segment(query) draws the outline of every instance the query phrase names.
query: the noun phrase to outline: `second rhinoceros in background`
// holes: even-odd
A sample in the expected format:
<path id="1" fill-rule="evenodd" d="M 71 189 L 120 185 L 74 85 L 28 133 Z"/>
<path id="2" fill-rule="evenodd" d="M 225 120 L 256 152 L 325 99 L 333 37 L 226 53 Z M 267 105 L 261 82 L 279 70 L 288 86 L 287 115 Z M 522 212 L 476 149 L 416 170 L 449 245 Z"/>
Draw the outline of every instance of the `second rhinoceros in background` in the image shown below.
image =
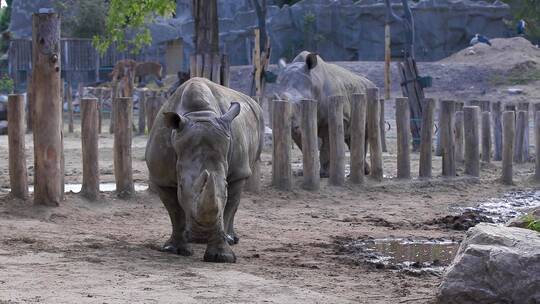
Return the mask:
<path id="1" fill-rule="evenodd" d="M 282 99 L 286 99 L 297 105 L 302 99 L 312 99 L 318 101 L 318 135 L 321 139 L 322 143 L 320 150 L 321 177 L 328 177 L 329 161 L 328 107 L 329 96 L 341 95 L 345 97 L 345 103 L 343 109 L 345 136 L 345 142 L 350 145 L 350 101 L 354 93 L 365 93 L 367 88 L 375 88 L 374 84 L 366 78 L 353 73 L 342 67 L 325 62 L 321 57 L 314 53 L 303 51 L 288 65 L 282 64 L 277 83 L 278 91 L 277 95 Z M 301 134 L 299 122 L 300 117 L 296 105 L 293 111 L 292 124 L 292 137 L 296 144 L 301 148 Z"/>
<path id="2" fill-rule="evenodd" d="M 207 241 L 207 246 L 203 260 L 214 262 L 235 262 L 236 258 L 229 244 L 238 243 L 238 238 L 234 230 L 234 218 L 238 207 L 243 186 L 261 152 L 264 127 L 261 108 L 254 100 L 245 95 L 202 78 L 192 78 L 177 89 L 162 107 L 151 130 L 146 150 L 146 160 L 150 175 L 150 181 L 155 187 L 169 214 L 172 224 L 172 233 L 170 239 L 163 245 L 163 250 L 183 255 L 192 255 L 189 240 Z"/>

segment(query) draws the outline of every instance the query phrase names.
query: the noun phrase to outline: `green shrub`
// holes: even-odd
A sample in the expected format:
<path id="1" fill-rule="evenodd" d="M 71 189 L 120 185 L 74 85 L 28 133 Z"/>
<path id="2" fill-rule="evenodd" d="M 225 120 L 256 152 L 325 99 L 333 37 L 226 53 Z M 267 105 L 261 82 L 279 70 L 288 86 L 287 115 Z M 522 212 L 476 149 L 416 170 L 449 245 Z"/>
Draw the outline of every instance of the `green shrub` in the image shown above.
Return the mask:
<path id="1" fill-rule="evenodd" d="M 6 75 L 5 75 L 1 78 L 0 79 L 0 93 L 9 94 L 13 93 L 14 85 L 14 83 L 12 79 Z"/>
<path id="2" fill-rule="evenodd" d="M 539 232 L 540 232 L 540 221 L 539 219 L 535 219 L 535 217 L 531 215 L 527 215 L 526 217 L 525 215 L 524 221 L 526 225 L 526 228 L 529 229 Z"/>

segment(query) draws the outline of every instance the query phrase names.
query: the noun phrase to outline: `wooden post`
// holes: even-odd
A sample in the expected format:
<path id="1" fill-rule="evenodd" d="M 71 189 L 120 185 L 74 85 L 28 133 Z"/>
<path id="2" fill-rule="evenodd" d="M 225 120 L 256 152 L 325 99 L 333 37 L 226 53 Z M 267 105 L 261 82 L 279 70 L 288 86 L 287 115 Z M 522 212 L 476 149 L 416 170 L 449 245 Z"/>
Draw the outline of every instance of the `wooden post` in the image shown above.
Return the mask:
<path id="1" fill-rule="evenodd" d="M 95 88 L 94 89 L 96 99 L 97 97 L 98 115 L 98 134 L 101 134 L 102 130 L 102 110 L 103 112 L 102 101 L 103 89 L 98 87 L 97 87 Z"/>
<path id="2" fill-rule="evenodd" d="M 254 81 L 253 81 L 255 88 L 255 92 L 254 92 L 257 96 L 261 96 L 261 79 L 262 74 L 261 59 L 260 33 L 260 29 L 256 28 L 254 30 L 254 46 L 253 50 L 252 59 L 254 67 Z"/>
<path id="3" fill-rule="evenodd" d="M 197 59 L 196 55 L 193 54 L 189 56 L 190 62 L 190 78 L 193 78 L 198 76 L 197 73 Z"/>
<path id="4" fill-rule="evenodd" d="M 432 98 L 426 98 L 422 115 L 421 135 L 420 152 L 419 177 L 424 178 L 431 178 L 432 174 L 432 142 L 434 123 L 434 112 L 436 104 L 435 100 Z"/>
<path id="5" fill-rule="evenodd" d="M 442 160 L 442 175 L 448 177 L 456 177 L 455 150 L 453 131 L 454 119 L 455 105 L 453 100 L 441 100 L 440 107 L 440 119 L 439 132 L 441 132 L 441 138 Z"/>
<path id="6" fill-rule="evenodd" d="M 385 65 L 384 74 L 385 92 L 384 99 L 388 100 L 392 97 L 390 95 L 391 89 L 391 77 L 390 73 L 391 71 L 390 67 L 391 59 L 391 32 L 390 23 L 386 21 L 385 28 Z"/>
<path id="7" fill-rule="evenodd" d="M 501 101 L 496 101 L 492 103 L 492 119 L 493 123 L 494 145 L 494 161 L 501 161 L 502 159 L 502 121 Z"/>
<path id="8" fill-rule="evenodd" d="M 455 159 L 457 163 L 463 163 L 464 159 L 464 139 L 465 135 L 464 124 L 464 115 L 463 111 L 456 111 L 455 116 L 454 132 L 455 148 Z"/>
<path id="9" fill-rule="evenodd" d="M 210 54 L 205 54 L 204 56 L 204 60 L 203 77 L 210 80 L 211 80 L 212 64 L 212 60 L 213 56 Z"/>
<path id="10" fill-rule="evenodd" d="M 328 120 L 330 160 L 329 173 L 329 185 L 342 186 L 345 182 L 345 143 L 343 119 L 343 108 L 345 101 L 345 96 L 330 96 L 329 101 Z"/>
<path id="11" fill-rule="evenodd" d="M 219 55 L 214 55 L 213 59 L 212 72 L 212 81 L 218 84 L 221 84 L 221 59 Z"/>
<path id="12" fill-rule="evenodd" d="M 150 91 L 150 96 L 146 99 L 147 125 L 148 131 L 150 132 L 153 126 L 156 117 L 159 111 L 161 105 L 160 104 L 160 96 L 158 96 L 157 92 L 153 91 L 151 93 Z"/>
<path id="13" fill-rule="evenodd" d="M 463 101 L 455 101 L 455 110 L 456 112 L 461 111 L 463 111 L 464 103 Z"/>
<path id="14" fill-rule="evenodd" d="M 146 91 L 144 90 L 140 90 L 139 93 L 138 117 L 138 133 L 139 135 L 143 135 L 145 134 L 146 126 Z"/>
<path id="15" fill-rule="evenodd" d="M 32 80 L 32 71 L 29 71 L 27 83 L 26 101 L 27 111 L 27 131 L 31 133 L 33 126 L 33 120 L 34 114 L 33 114 L 35 106 L 34 105 L 34 94 L 32 91 L 33 87 Z"/>
<path id="16" fill-rule="evenodd" d="M 481 131 L 482 137 L 482 161 L 485 162 L 489 163 L 491 160 L 491 145 L 492 147 L 491 140 L 491 113 L 486 111 L 482 113 L 482 133 Z"/>
<path id="17" fill-rule="evenodd" d="M 114 108 L 112 104 L 117 97 L 119 97 L 119 86 L 118 81 L 114 80 L 113 80 L 111 84 L 111 110 L 110 114 L 109 131 L 110 134 L 114 134 Z"/>
<path id="18" fill-rule="evenodd" d="M 25 124 L 24 95 L 8 95 L 8 107 L 7 111 L 8 117 L 8 145 L 9 171 L 11 194 L 15 197 L 22 199 L 26 199 L 28 196 L 28 179 L 26 161 L 25 136 Z"/>
<path id="19" fill-rule="evenodd" d="M 385 121 L 385 99 L 380 99 L 380 114 L 379 123 L 380 127 L 381 139 L 382 150 L 383 152 L 387 152 L 386 138 Z"/>
<path id="20" fill-rule="evenodd" d="M 203 77 L 203 72 L 204 64 L 203 60 L 204 58 L 202 54 L 196 54 L 196 77 Z"/>
<path id="21" fill-rule="evenodd" d="M 34 144 L 35 168 L 34 183 L 35 187 L 34 200 L 36 204 L 52 206 L 57 206 L 63 197 L 62 157 L 63 153 L 62 144 L 62 98 L 60 94 L 62 84 L 60 76 L 60 19 L 56 13 L 33 14 L 32 23 L 32 62 L 33 72 L 32 79 L 34 98 Z"/>
<path id="22" fill-rule="evenodd" d="M 514 147 L 515 125 L 515 113 L 512 111 L 505 111 L 503 114 L 503 138 L 502 136 L 503 144 L 502 167 L 502 181 L 504 184 L 511 185 L 513 184 L 513 161 Z"/>
<path id="23" fill-rule="evenodd" d="M 535 180 L 536 182 L 540 182 L 540 111 L 535 111 L 534 115 L 535 123 L 535 146 L 536 154 L 535 173 Z"/>
<path id="24" fill-rule="evenodd" d="M 437 103 L 437 117 L 438 127 L 436 136 L 435 151 L 435 155 L 438 156 L 442 156 L 442 152 L 441 133 L 441 129 L 440 127 L 441 123 L 441 119 L 442 115 L 441 112 L 442 110 L 441 105 L 441 101 L 440 99 Z"/>
<path id="25" fill-rule="evenodd" d="M 301 101 L 301 121 L 303 166 L 303 180 L 302 187 L 307 190 L 319 190 L 320 186 L 320 169 L 318 147 L 317 120 L 317 102 L 314 100 L 306 99 Z"/>
<path id="26" fill-rule="evenodd" d="M 351 113 L 350 132 L 351 136 L 350 151 L 350 182 L 357 184 L 364 184 L 365 168 L 365 161 L 366 151 L 365 147 L 366 129 L 366 120 L 367 100 L 365 94 L 353 94 L 351 102 Z"/>
<path id="27" fill-rule="evenodd" d="M 514 163 L 521 163 L 525 162 L 524 154 L 524 146 L 525 134 L 527 113 L 524 111 L 518 111 L 517 113 L 515 133 L 514 144 Z"/>
<path id="28" fill-rule="evenodd" d="M 273 149 L 272 172 L 272 185 L 277 188 L 283 190 L 290 190 L 292 187 L 292 176 L 290 159 L 292 139 L 291 138 L 291 122 L 290 118 L 291 112 L 291 105 L 288 101 L 282 100 L 274 100 L 272 128 L 273 132 Z"/>
<path id="29" fill-rule="evenodd" d="M 68 132 L 73 134 L 74 130 L 73 109 L 73 98 L 71 85 L 69 82 L 67 85 L 66 92 L 66 96 L 68 112 Z M 78 99 L 81 100 L 82 96 L 81 94 Z M 79 91 L 82 92 L 82 91 L 83 90 Z"/>
<path id="30" fill-rule="evenodd" d="M 382 147 L 380 134 L 380 126 L 379 122 L 380 116 L 380 111 L 379 92 L 378 88 L 368 88 L 366 91 L 368 106 L 367 111 L 367 128 L 370 151 L 370 157 L 371 169 L 370 176 L 377 181 L 382 181 L 383 177 Z"/>
<path id="31" fill-rule="evenodd" d="M 479 106 L 467 106 L 463 108 L 464 118 L 465 140 L 465 174 L 470 175 L 475 177 L 479 177 L 480 168 L 479 125 L 479 121 L 478 121 L 480 110 Z"/>
<path id="32" fill-rule="evenodd" d="M 229 87 L 230 75 L 230 67 L 229 56 L 225 54 L 223 54 L 221 60 L 222 60 L 221 65 L 221 84 L 224 86 Z"/>
<path id="33" fill-rule="evenodd" d="M 523 146 L 522 150 L 523 156 L 522 155 L 523 161 L 524 162 L 528 162 L 529 160 L 529 146 L 530 142 L 529 135 L 530 131 L 529 124 L 529 117 L 530 103 L 526 101 L 524 102 L 520 102 L 518 105 L 518 110 L 526 112 L 525 113 L 525 122 L 524 127 L 525 127 L 524 131 Z"/>
<path id="34" fill-rule="evenodd" d="M 132 152 L 131 148 L 132 140 L 132 98 L 128 97 L 122 97 L 113 99 L 114 127 L 114 169 L 117 195 L 121 198 L 130 198 L 134 193 L 134 188 L 132 172 Z"/>
<path id="35" fill-rule="evenodd" d="M 408 100 L 408 98 L 396 98 L 396 118 L 397 140 L 397 178 L 406 179 L 410 179 L 411 176 L 410 171 L 410 122 L 410 110 Z"/>
<path id="36" fill-rule="evenodd" d="M 99 193 L 99 185 L 100 181 L 98 159 L 99 144 L 98 125 L 99 121 L 98 106 L 98 100 L 95 98 L 81 98 L 81 134 L 83 169 L 83 177 L 81 195 L 90 200 L 97 200 Z"/>

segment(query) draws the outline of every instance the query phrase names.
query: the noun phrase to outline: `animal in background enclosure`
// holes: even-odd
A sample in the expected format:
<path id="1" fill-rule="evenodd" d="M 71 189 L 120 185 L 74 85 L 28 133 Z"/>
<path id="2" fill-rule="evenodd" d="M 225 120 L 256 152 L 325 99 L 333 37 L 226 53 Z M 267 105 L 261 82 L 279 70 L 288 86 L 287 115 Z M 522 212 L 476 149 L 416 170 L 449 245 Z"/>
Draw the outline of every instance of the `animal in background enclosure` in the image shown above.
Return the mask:
<path id="1" fill-rule="evenodd" d="M 172 235 L 162 248 L 165 251 L 187 256 L 192 254 L 189 241 L 207 241 L 207 246 L 203 261 L 216 262 L 236 262 L 236 257 L 229 244 L 238 243 L 238 238 L 234 229 L 234 217 L 240 202 L 240 197 L 245 181 L 249 178 L 261 152 L 264 128 L 261 108 L 254 100 L 243 94 L 222 86 L 203 78 L 192 78 L 177 89 L 162 107 L 152 127 L 146 149 L 146 160 L 149 171 L 150 181 L 157 191 L 169 214 L 172 224 Z"/>
<path id="2" fill-rule="evenodd" d="M 479 43 L 483 43 L 488 45 L 491 46 L 493 46 L 492 45 L 488 38 L 485 36 L 478 34 L 477 34 L 471 39 L 470 44 L 472 46 L 473 46 Z"/>
<path id="3" fill-rule="evenodd" d="M 138 64 L 135 60 L 130 59 L 127 59 L 123 60 L 119 60 L 115 65 L 112 71 L 109 75 L 112 81 L 119 81 L 125 76 L 131 73 L 134 73 L 131 75 L 135 75 L 135 70 Z"/>
<path id="4" fill-rule="evenodd" d="M 525 35 L 526 22 L 522 19 L 520 19 L 517 24 L 516 28 L 517 34 L 521 36 L 524 35 Z"/>
<path id="5" fill-rule="evenodd" d="M 322 142 L 320 149 L 320 173 L 322 177 L 328 177 L 329 171 L 329 153 L 328 106 L 329 96 L 341 95 L 345 97 L 345 102 L 343 109 L 345 136 L 346 143 L 350 146 L 350 101 L 354 93 L 366 93 L 366 88 L 376 87 L 371 81 L 334 64 L 326 63 L 318 54 L 302 51 L 289 65 L 282 65 L 278 78 L 278 98 L 286 99 L 293 103 L 292 128 L 292 138 L 301 149 L 301 139 L 299 103 L 302 99 L 312 99 L 318 101 L 318 135 Z M 366 166 L 366 171 L 370 170 Z"/>
<path id="6" fill-rule="evenodd" d="M 138 63 L 135 68 L 135 76 L 137 83 L 141 83 L 145 82 L 147 77 L 153 77 L 159 85 L 160 83 L 161 85 L 162 77 L 162 66 L 160 63 L 154 62 L 145 62 L 141 63 Z"/>

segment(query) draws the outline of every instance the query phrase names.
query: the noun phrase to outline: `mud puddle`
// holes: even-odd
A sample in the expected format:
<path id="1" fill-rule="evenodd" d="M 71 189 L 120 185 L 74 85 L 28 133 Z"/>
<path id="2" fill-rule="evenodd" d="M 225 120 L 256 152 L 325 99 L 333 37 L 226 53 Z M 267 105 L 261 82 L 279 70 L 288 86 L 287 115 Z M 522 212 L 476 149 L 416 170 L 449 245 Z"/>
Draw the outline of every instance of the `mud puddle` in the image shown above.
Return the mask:
<path id="1" fill-rule="evenodd" d="M 379 269 L 388 269 L 401 271 L 413 275 L 431 274 L 436 275 L 441 275 L 445 267 L 451 263 L 459 247 L 459 243 L 452 240 L 436 239 L 438 240 L 422 239 L 398 239 L 375 239 L 351 240 L 340 243 L 340 251 L 350 256 L 357 263 L 363 263 L 374 266 Z"/>
<path id="2" fill-rule="evenodd" d="M 540 191 L 517 191 L 504 194 L 502 197 L 488 199 L 478 203 L 476 207 L 452 207 L 449 209 L 457 214 L 450 215 L 427 222 L 427 224 L 438 224 L 447 228 L 458 230 L 467 230 L 472 227 L 481 222 L 496 223 L 505 223 L 512 219 L 523 215 L 532 209 L 540 207 Z"/>

